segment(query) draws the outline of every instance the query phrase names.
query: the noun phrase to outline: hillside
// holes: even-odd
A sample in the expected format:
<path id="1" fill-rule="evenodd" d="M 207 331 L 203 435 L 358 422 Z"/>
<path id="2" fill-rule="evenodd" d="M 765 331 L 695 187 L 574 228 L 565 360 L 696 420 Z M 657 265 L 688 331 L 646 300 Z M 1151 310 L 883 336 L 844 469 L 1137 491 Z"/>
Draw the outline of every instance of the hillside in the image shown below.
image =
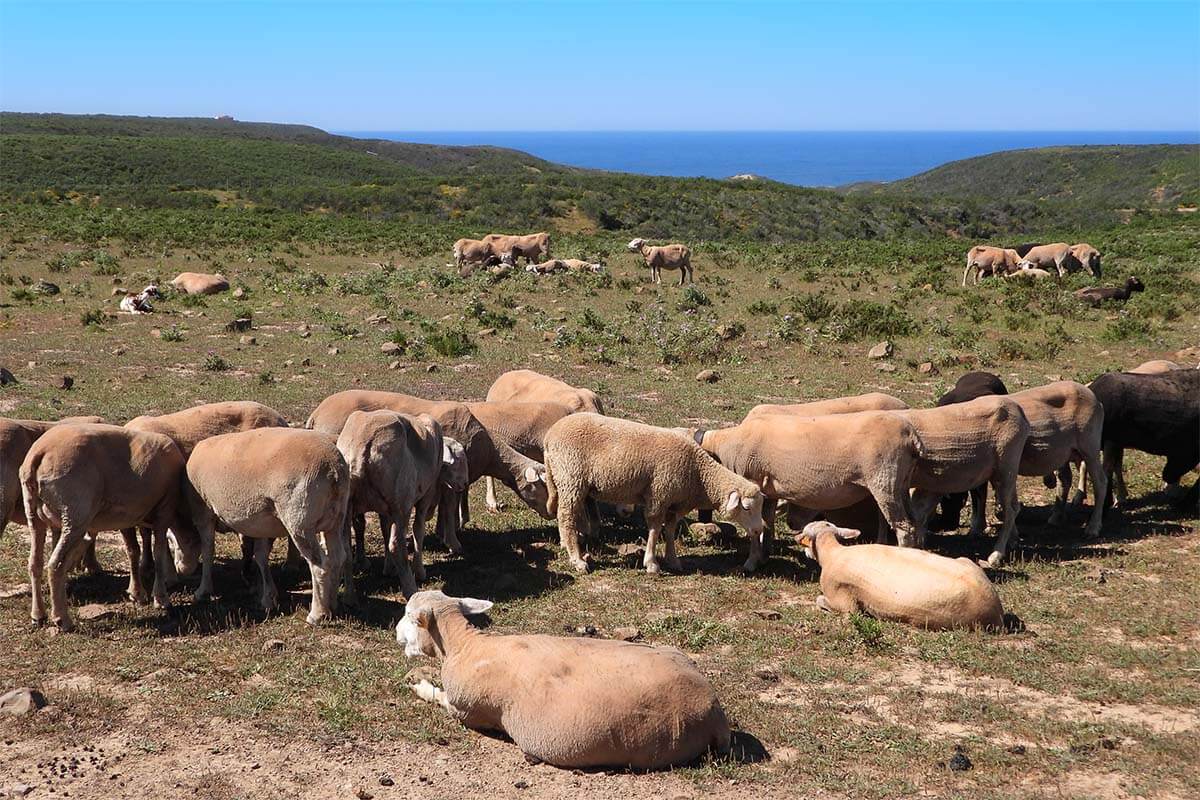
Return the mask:
<path id="1" fill-rule="evenodd" d="M 975 197 L 985 190 L 994 196 L 1026 200 L 1061 200 L 1105 208 L 1128 207 L 1169 207 L 1178 204 L 1195 204 L 1200 197 L 1200 145 L 1138 145 L 1134 146 L 1079 146 L 1007 151 L 949 163 L 912 177 L 884 184 L 862 184 L 846 188 L 853 192 L 894 192 L 930 196 Z"/>

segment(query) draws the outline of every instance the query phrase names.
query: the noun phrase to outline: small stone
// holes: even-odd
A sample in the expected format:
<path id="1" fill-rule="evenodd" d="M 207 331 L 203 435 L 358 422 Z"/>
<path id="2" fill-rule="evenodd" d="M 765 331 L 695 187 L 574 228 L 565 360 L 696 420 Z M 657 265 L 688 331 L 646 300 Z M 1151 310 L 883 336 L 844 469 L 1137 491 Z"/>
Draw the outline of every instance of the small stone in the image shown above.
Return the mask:
<path id="1" fill-rule="evenodd" d="M 0 600 L 30 595 L 30 587 L 28 583 L 24 583 L 1 590 L 0 591 Z"/>
<path id="2" fill-rule="evenodd" d="M 938 370 L 932 362 L 927 361 L 918 365 L 917 370 L 920 374 L 929 375 L 934 375 L 938 374 Z"/>
<path id="3" fill-rule="evenodd" d="M 595 626 L 589 624 L 576 627 L 575 630 L 575 634 L 579 636 L 590 637 L 595 637 L 597 634 L 597 630 Z"/>
<path id="4" fill-rule="evenodd" d="M 340 352 L 339 348 L 335 347 L 330 347 L 327 351 L 328 355 L 334 356 L 338 355 Z"/>
<path id="5" fill-rule="evenodd" d="M 397 370 L 402 366 L 402 362 L 399 360 L 394 360 L 388 363 L 388 370 Z"/>
<path id="6" fill-rule="evenodd" d="M 753 340 L 752 345 L 755 349 L 764 350 L 769 349 L 769 342 L 766 340 Z"/>
<path id="7" fill-rule="evenodd" d="M 382 786 L 389 787 L 394 785 L 394 780 L 391 776 L 387 774 L 382 774 L 379 779 L 379 784 Z"/>
<path id="8" fill-rule="evenodd" d="M 642 633 L 638 628 L 630 626 L 624 626 L 614 629 L 612 633 L 613 638 L 622 641 L 635 641 L 642 638 Z"/>
<path id="9" fill-rule="evenodd" d="M 876 370 L 884 372 L 895 372 L 896 368 L 894 364 L 884 362 L 876 365 Z"/>
<path id="10" fill-rule="evenodd" d="M 5 368 L 0 367 L 0 386 L 16 385 L 18 381 L 12 372 Z"/>
<path id="11" fill-rule="evenodd" d="M 484 328 L 479 330 L 477 335 L 481 337 L 493 336 L 496 332 L 495 328 L 490 327 L 488 328 Z"/>
<path id="12" fill-rule="evenodd" d="M 97 620 L 110 618 L 116 615 L 115 610 L 108 606 L 96 603 L 92 603 L 83 606 L 77 609 L 76 615 L 79 619 L 88 620 Z"/>
<path id="13" fill-rule="evenodd" d="M 1026 755 L 1026 749 L 1025 745 L 1018 744 L 1012 746 L 1008 748 L 1008 752 L 1015 755 Z"/>
<path id="14" fill-rule="evenodd" d="M 547 342 L 551 342 L 555 340 L 557 336 L 556 332 L 552 331 L 544 331 L 542 334 L 542 340 Z"/>
<path id="15" fill-rule="evenodd" d="M 32 288 L 32 292 L 43 295 L 50 296 L 59 294 L 61 290 L 59 286 L 41 278 Z"/>
<path id="16" fill-rule="evenodd" d="M 961 745 L 956 745 L 954 753 L 948 763 L 948 768 L 952 771 L 960 772 L 967 771 L 973 768 L 973 764 L 969 758 L 965 753 Z"/>
<path id="17" fill-rule="evenodd" d="M 311 366 L 311 359 L 305 356 L 300 362 L 300 366 L 307 367 Z"/>
<path id="18" fill-rule="evenodd" d="M 395 342 L 385 342 L 380 347 L 381 353 L 391 355 L 403 352 L 403 346 Z"/>
<path id="19" fill-rule="evenodd" d="M 126 353 L 126 349 L 123 347 L 116 347 L 111 351 L 112 355 L 118 357 L 123 355 Z"/>
<path id="20" fill-rule="evenodd" d="M 62 377 L 59 383 L 58 388 L 62 390 L 70 390 L 74 384 L 74 380 L 72 376 L 67 375 Z"/>
<path id="21" fill-rule="evenodd" d="M 292 367 L 294 363 L 294 359 L 288 359 L 283 362 L 283 363 L 285 367 Z"/>
<path id="22" fill-rule="evenodd" d="M 705 369 L 696 374 L 695 380 L 699 382 L 716 383 L 719 379 L 719 374 L 713 370 L 709 369 Z"/>
<path id="23" fill-rule="evenodd" d="M 688 529 L 690 534 L 701 539 L 714 537 L 719 535 L 721 531 L 720 526 L 716 523 L 707 523 L 697 522 L 689 525 Z"/>
<path id="24" fill-rule="evenodd" d="M 18 783 L 7 788 L 10 797 L 22 797 L 26 796 L 31 792 L 33 787 L 26 784 Z"/>
<path id="25" fill-rule="evenodd" d="M 26 687 L 12 690 L 0 696 L 0 715 L 15 716 L 22 716 L 30 714 L 47 705 L 46 697 L 38 690 Z"/>
<path id="26" fill-rule="evenodd" d="M 868 352 L 867 356 L 871 359 L 883 359 L 892 356 L 894 351 L 894 345 L 889 341 L 885 340 L 872 347 Z"/>
<path id="27" fill-rule="evenodd" d="M 309 338 L 312 332 L 307 329 L 302 329 L 299 333 L 300 338 Z"/>
<path id="28" fill-rule="evenodd" d="M 781 619 L 781 613 L 775 609 L 765 608 L 760 608 L 752 611 L 753 614 L 764 620 L 777 620 Z"/>
<path id="29" fill-rule="evenodd" d="M 642 545 L 631 543 L 624 543 L 618 546 L 618 555 L 622 557 L 639 556 L 645 551 Z"/>
<path id="30" fill-rule="evenodd" d="M 528 782 L 521 780 L 516 780 L 513 785 L 516 789 L 522 790 L 528 788 L 529 786 Z"/>
<path id="31" fill-rule="evenodd" d="M 723 341 L 729 341 L 737 338 L 742 335 L 744 329 L 736 325 L 725 323 L 717 327 L 716 331 L 719 338 Z"/>
<path id="32" fill-rule="evenodd" d="M 122 287 L 114 287 L 111 291 L 110 297 L 125 296 L 128 292 Z"/>
<path id="33" fill-rule="evenodd" d="M 236 299 L 240 299 L 244 298 L 246 294 L 246 290 L 242 287 L 237 287 L 232 292 L 231 296 Z"/>
<path id="34" fill-rule="evenodd" d="M 779 675 L 775 670 L 764 667 L 756 669 L 754 673 L 757 678 L 766 682 L 777 682 L 781 679 Z"/>
<path id="35" fill-rule="evenodd" d="M 242 332 L 250 330 L 252 326 L 252 320 L 248 317 L 240 317 L 226 324 L 225 329 L 229 332 Z"/>
<path id="36" fill-rule="evenodd" d="M 355 788 L 354 793 L 355 797 L 359 800 L 371 800 L 375 796 L 363 786 L 359 786 Z"/>
<path id="37" fill-rule="evenodd" d="M 1105 737 L 1100 740 L 1101 748 L 1108 750 L 1115 750 L 1117 746 L 1117 741 L 1109 737 Z"/>
<path id="38" fill-rule="evenodd" d="M 389 318 L 383 314 L 373 314 L 364 321 L 370 325 L 383 325 L 389 322 Z"/>
<path id="39" fill-rule="evenodd" d="M 162 334 L 162 330 L 158 328 L 151 328 L 150 333 L 151 337 L 156 338 L 161 338 Z"/>
<path id="40" fill-rule="evenodd" d="M 270 639 L 263 643 L 262 650 L 264 653 L 279 652 L 283 651 L 287 645 L 282 639 Z"/>
<path id="41" fill-rule="evenodd" d="M 239 343 L 242 345 L 252 346 L 257 344 L 257 339 L 253 336 L 244 335 L 239 338 Z"/>
<path id="42" fill-rule="evenodd" d="M 439 368 L 437 364 L 431 364 L 427 365 L 425 372 L 432 373 L 438 371 Z"/>

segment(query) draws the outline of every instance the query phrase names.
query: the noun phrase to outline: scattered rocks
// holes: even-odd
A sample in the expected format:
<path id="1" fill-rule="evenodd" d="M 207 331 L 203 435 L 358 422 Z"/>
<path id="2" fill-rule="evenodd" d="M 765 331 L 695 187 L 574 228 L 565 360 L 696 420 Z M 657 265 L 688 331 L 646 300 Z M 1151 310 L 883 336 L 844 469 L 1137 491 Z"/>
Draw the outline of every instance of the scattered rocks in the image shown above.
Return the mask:
<path id="1" fill-rule="evenodd" d="M 895 372 L 896 368 L 894 364 L 888 363 L 886 362 L 882 362 L 876 365 L 876 370 L 883 372 Z"/>
<path id="2" fill-rule="evenodd" d="M 354 793 L 355 797 L 359 800 L 371 800 L 375 796 L 363 786 L 359 786 L 355 788 Z"/>
<path id="3" fill-rule="evenodd" d="M 300 361 L 300 366 L 305 367 L 309 367 L 312 363 L 310 358 L 306 357 Z"/>
<path id="4" fill-rule="evenodd" d="M 716 330 L 718 337 L 723 341 L 729 341 L 740 337 L 744 332 L 744 327 L 730 323 L 723 323 Z"/>
<path id="5" fill-rule="evenodd" d="M 391 341 L 383 343 L 380 347 L 380 352 L 385 354 L 392 355 L 402 353 L 404 349 L 403 346 L 395 342 L 389 342 Z"/>
<path id="6" fill-rule="evenodd" d="M 84 620 L 98 620 L 110 618 L 116 616 L 116 611 L 111 607 L 106 605 L 95 603 L 91 603 L 78 608 L 75 613 L 78 618 Z"/>
<path id="7" fill-rule="evenodd" d="M 781 619 L 781 613 L 775 609 L 765 608 L 758 609 L 754 609 L 752 613 L 762 619 L 767 620 L 777 620 Z"/>
<path id="8" fill-rule="evenodd" d="M 394 779 L 390 775 L 385 773 L 379 777 L 379 784 L 382 786 L 389 787 L 394 785 Z"/>
<path id="9" fill-rule="evenodd" d="M 308 338 L 311 334 L 311 330 L 307 324 L 302 324 L 299 329 L 298 334 L 301 338 Z"/>
<path id="10" fill-rule="evenodd" d="M 1011 754 L 1018 755 L 1026 755 L 1026 746 L 1022 744 L 1017 744 L 1008 748 L 1007 752 Z"/>
<path id="11" fill-rule="evenodd" d="M 0 386 L 16 385 L 18 381 L 13 373 L 6 368 L 0 367 Z"/>
<path id="12" fill-rule="evenodd" d="M 236 299 L 243 299 L 246 295 L 246 290 L 242 287 L 236 287 L 232 293 L 232 297 Z"/>
<path id="13" fill-rule="evenodd" d="M 240 317 L 226 324 L 225 330 L 229 332 L 242 332 L 249 331 L 252 327 L 252 319 L 249 317 Z"/>
<path id="14" fill-rule="evenodd" d="M 39 690 L 27 687 L 22 687 L 10 691 L 0 696 L 0 715 L 15 716 L 24 716 L 30 714 L 47 705 L 47 701 L 45 697 Z"/>
<path id="15" fill-rule="evenodd" d="M 59 286 L 43 279 L 39 279 L 31 288 L 30 291 L 36 294 L 47 296 L 51 296 L 59 294 L 61 290 Z"/>
<path id="16" fill-rule="evenodd" d="M 388 370 L 397 370 L 402 366 L 402 362 L 399 360 L 394 360 L 388 363 Z"/>
<path id="17" fill-rule="evenodd" d="M 262 650 L 265 653 L 280 652 L 284 650 L 287 644 L 281 639 L 270 639 L 263 643 Z"/>
<path id="18" fill-rule="evenodd" d="M 962 745 L 955 745 L 955 752 L 946 764 L 951 771 L 962 772 L 967 771 L 973 768 L 973 764 L 963 749 Z"/>
<path id="19" fill-rule="evenodd" d="M 379 313 L 369 316 L 365 321 L 367 325 L 383 325 L 389 322 L 389 316 Z"/>
<path id="20" fill-rule="evenodd" d="M 517 780 L 513 784 L 515 788 L 520 790 L 527 789 L 530 785 L 524 780 Z"/>
<path id="21" fill-rule="evenodd" d="M 772 683 L 778 682 L 781 679 L 777 671 L 767 667 L 762 667 L 755 670 L 754 675 L 761 680 Z"/>
<path id="22" fill-rule="evenodd" d="M 340 353 L 340 349 L 335 346 L 331 347 L 327 350 L 328 355 L 332 356 L 336 356 Z"/>
<path id="23" fill-rule="evenodd" d="M 717 382 L 720 378 L 719 374 L 713 370 L 709 369 L 701 370 L 695 377 L 695 380 L 699 382 L 713 383 Z"/>
<path id="24" fill-rule="evenodd" d="M 252 346 L 257 344 L 257 339 L 253 336 L 244 335 L 239 338 L 239 344 L 246 346 Z"/>
<path id="25" fill-rule="evenodd" d="M 935 365 L 931 362 L 927 361 L 918 365 L 917 369 L 918 373 L 926 375 L 937 375 L 939 371 Z"/>
<path id="26" fill-rule="evenodd" d="M 629 626 L 615 628 L 612 632 L 613 639 L 624 641 L 636 641 L 642 639 L 642 633 L 637 627 Z"/>
<path id="27" fill-rule="evenodd" d="M 478 331 L 477 335 L 481 337 L 486 337 L 490 336 L 495 335 L 497 329 L 490 327 L 488 328 L 483 328 Z"/>
<path id="28" fill-rule="evenodd" d="M 894 346 L 892 342 L 885 340 L 875 345 L 869 350 L 867 355 L 869 359 L 882 359 L 891 357 L 894 352 Z"/>

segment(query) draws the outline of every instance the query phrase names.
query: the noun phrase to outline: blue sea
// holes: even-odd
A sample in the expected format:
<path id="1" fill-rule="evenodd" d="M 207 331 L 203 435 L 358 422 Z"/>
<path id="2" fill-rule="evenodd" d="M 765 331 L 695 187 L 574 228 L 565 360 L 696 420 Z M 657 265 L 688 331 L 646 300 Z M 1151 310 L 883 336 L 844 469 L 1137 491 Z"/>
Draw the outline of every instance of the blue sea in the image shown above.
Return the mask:
<path id="1" fill-rule="evenodd" d="M 495 132 L 362 131 L 341 133 L 352 136 L 447 145 L 493 145 L 521 150 L 550 161 L 582 167 L 654 175 L 724 178 L 748 173 L 792 184 L 811 186 L 836 186 L 862 181 L 888 181 L 907 177 L 955 160 L 1006 150 L 1062 145 L 1181 143 L 1200 143 L 1200 131 L 1150 132 L 1077 131 L 1073 132 Z"/>

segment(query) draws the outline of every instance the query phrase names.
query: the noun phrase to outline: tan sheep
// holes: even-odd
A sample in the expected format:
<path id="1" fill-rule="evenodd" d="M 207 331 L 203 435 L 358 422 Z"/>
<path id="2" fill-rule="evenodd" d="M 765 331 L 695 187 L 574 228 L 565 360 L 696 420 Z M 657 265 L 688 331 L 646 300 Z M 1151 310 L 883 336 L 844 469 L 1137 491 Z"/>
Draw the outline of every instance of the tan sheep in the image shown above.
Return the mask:
<path id="1" fill-rule="evenodd" d="M 972 275 L 974 284 L 978 284 L 981 277 L 1000 275 L 1005 275 L 1016 270 L 1021 259 L 1016 250 L 983 245 L 977 245 L 970 249 L 966 258 L 966 268 L 963 275 L 962 286 L 967 286 L 968 275 Z"/>
<path id="2" fill-rule="evenodd" d="M 556 402 L 487 401 L 466 404 L 471 412 L 488 431 L 495 440 L 503 443 L 532 460 L 540 463 L 544 461 L 543 446 L 545 435 L 554 424 L 573 412 L 570 407 Z M 496 498 L 493 478 L 486 476 L 485 480 L 487 491 L 486 502 L 488 510 L 494 513 L 501 510 Z M 464 510 L 464 519 L 470 518 Z"/>
<path id="3" fill-rule="evenodd" d="M 687 656 L 675 648 L 619 641 L 532 635 L 496 635 L 477 630 L 465 616 L 486 612 L 491 602 L 450 596 L 427 590 L 410 598 L 395 635 L 409 657 L 424 656 L 441 659 L 442 690 L 423 680 L 413 690 L 425 701 L 438 703 L 469 729 L 505 733 L 531 760 L 565 768 L 663 769 L 692 762 L 707 751 L 728 752 L 731 738 L 728 722 L 712 687 Z"/>
<path id="4" fill-rule="evenodd" d="M 794 404 L 760 404 L 750 409 L 745 418 L 750 419 L 758 416 L 770 414 L 785 414 L 810 417 L 878 410 L 900 410 L 907 409 L 908 405 L 898 398 L 881 392 L 873 392 L 860 395 Z"/>
<path id="5" fill-rule="evenodd" d="M 650 267 L 652 282 L 662 284 L 661 273 L 662 268 L 671 269 L 678 269 L 680 273 L 679 286 L 683 285 L 685 281 L 693 283 L 693 268 L 691 262 L 691 250 L 684 244 L 672 244 L 660 246 L 651 246 L 640 238 L 636 238 L 628 244 L 627 249 L 632 252 L 639 252 L 644 258 L 646 265 Z"/>
<path id="6" fill-rule="evenodd" d="M 642 505 L 649 530 L 643 564 L 651 575 L 661 572 L 655 550 L 660 534 L 665 538 L 666 566 L 677 573 L 682 567 L 675 550 L 675 528 L 683 516 L 695 508 L 718 508 L 749 532 L 753 548 L 763 529 L 763 494 L 757 485 L 722 467 L 694 443 L 675 431 L 591 413 L 578 413 L 563 418 L 549 430 L 544 443 L 550 510 L 557 514 L 560 541 L 577 571 L 586 572 L 589 564 L 580 551 L 579 537 L 589 524 L 585 512 L 588 498 L 617 504 Z M 756 567 L 753 554 L 746 568 Z"/>
<path id="7" fill-rule="evenodd" d="M 156 606 L 168 607 L 163 562 L 171 557 L 166 537 L 169 528 L 175 529 L 181 568 L 193 568 L 198 544 L 178 522 L 183 455 L 170 437 L 103 424 L 70 424 L 51 427 L 30 448 L 20 470 L 25 514 L 32 530 L 29 569 L 32 597 L 31 617 L 38 625 L 46 620 L 42 586 L 45 535 L 49 526 L 59 534 L 48 563 L 51 595 L 51 619 L 62 631 L 73 628 L 66 595 L 66 571 L 83 555 L 88 533 L 148 526 L 153 530 L 153 546 L 156 565 L 153 594 Z"/>
<path id="8" fill-rule="evenodd" d="M 313 598 L 307 620 L 311 625 L 330 617 L 336 604 L 336 590 L 346 559 L 344 527 L 351 488 L 349 470 L 332 436 L 318 432 L 285 428 L 262 428 L 210 437 L 198 443 L 186 465 L 185 494 L 202 543 L 202 579 L 195 596 L 198 601 L 211 595 L 215 534 L 218 523 L 236 533 L 256 539 L 254 555 L 262 576 L 262 607 L 269 610 L 276 606 L 277 594 L 268 563 L 272 539 L 290 537 L 310 568 Z M 352 597 L 352 582 L 346 588 Z"/>
<path id="9" fill-rule="evenodd" d="M 171 285 L 178 291 L 185 294 L 211 295 L 226 291 L 231 287 L 228 281 L 222 274 L 214 274 L 190 272 L 183 272 L 171 281 Z"/>
<path id="10" fill-rule="evenodd" d="M 1185 368 L 1173 361 L 1162 359 L 1157 359 L 1144 362 L 1133 368 L 1125 371 L 1134 374 L 1164 374 L 1176 370 Z"/>
<path id="11" fill-rule="evenodd" d="M 104 421 L 99 417 L 70 417 L 57 421 L 26 420 L 0 417 L 0 537 L 8 524 L 27 525 L 22 500 L 22 492 L 19 474 L 20 467 L 33 443 L 55 425 L 77 423 L 100 423 Z"/>
<path id="12" fill-rule="evenodd" d="M 587 411 L 604 414 L 604 407 L 599 397 L 590 389 L 574 387 L 558 379 L 527 369 L 519 369 L 504 372 L 493 382 L 486 396 L 487 401 L 551 402 L 563 404 L 573 411 Z"/>
<path id="13" fill-rule="evenodd" d="M 468 267 L 475 265 L 487 265 L 499 260 L 499 255 L 488 242 L 465 238 L 461 238 L 454 243 L 452 251 L 455 265 L 460 270 L 460 274 L 469 272 Z"/>
<path id="14" fill-rule="evenodd" d="M 550 249 L 550 238 L 548 233 L 540 232 L 525 235 L 489 234 L 483 237 L 482 241 L 492 247 L 494 253 L 498 255 L 512 254 L 512 264 L 519 258 L 525 258 L 529 264 L 536 259 L 547 259 L 551 258 Z"/>
<path id="15" fill-rule="evenodd" d="M 795 539 L 809 558 L 817 562 L 821 569 L 820 583 L 822 592 L 815 604 L 827 612 L 864 613 L 877 618 L 897 621 L 928 630 L 975 629 L 998 631 L 1003 629 L 1003 609 L 997 592 L 981 568 L 966 557 L 953 559 L 925 551 L 871 544 L 846 547 L 839 541 L 857 538 L 860 531 L 838 527 L 828 522 L 812 522 Z"/>

